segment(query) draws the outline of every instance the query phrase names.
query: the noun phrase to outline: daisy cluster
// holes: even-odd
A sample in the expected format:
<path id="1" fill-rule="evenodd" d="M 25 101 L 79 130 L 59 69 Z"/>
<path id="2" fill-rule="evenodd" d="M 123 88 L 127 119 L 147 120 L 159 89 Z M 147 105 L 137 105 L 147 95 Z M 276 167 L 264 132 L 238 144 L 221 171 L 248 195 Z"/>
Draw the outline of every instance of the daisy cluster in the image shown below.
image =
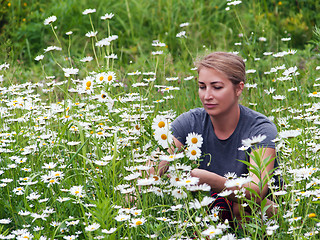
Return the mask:
<path id="1" fill-rule="evenodd" d="M 318 68 L 313 61 L 302 68 L 295 65 L 297 50 L 287 49 L 288 37 L 281 39 L 281 50 L 264 51 L 268 46 L 256 48 L 255 56 L 245 56 L 248 80 L 243 104 L 267 115 L 277 126 L 279 134 L 275 140 L 279 157 L 279 167 L 273 174 L 283 179 L 282 187 L 273 184 L 273 178 L 269 182 L 270 191 L 278 205 L 278 215 L 270 220 L 254 206 L 245 200 L 241 188 L 235 193 L 243 199 L 242 207 L 252 207 L 249 218 L 253 220 L 240 229 L 236 229 L 227 221 L 220 221 L 221 209 L 209 207 L 214 198 L 209 196 L 210 186 L 203 184 L 199 185 L 199 179 L 191 176 L 190 171 L 199 164 L 202 154 L 201 150 L 203 138 L 200 134 L 192 132 L 187 136 L 184 148 L 180 152 L 175 147 L 170 125 L 185 102 L 180 96 L 187 96 L 194 87 L 192 80 L 196 78 L 193 65 L 185 75 L 174 74 L 168 75 L 152 70 L 133 70 L 128 66 L 125 71 L 113 67 L 118 58 L 116 47 L 117 35 L 100 36 L 100 32 L 91 28 L 86 35 L 93 44 L 92 54 L 59 62 L 54 76 L 45 75 L 35 81 L 28 80 L 24 83 L 11 84 L 14 68 L 7 63 L 0 64 L 0 113 L 1 117 L 0 140 L 0 165 L 1 239 L 154 239 L 186 239 L 203 238 L 232 239 L 295 238 L 299 239 L 317 235 L 320 227 L 313 219 L 318 220 L 319 211 L 320 185 L 318 162 L 320 146 L 319 139 L 319 79 Z M 45 69 L 45 63 L 58 54 L 65 54 L 67 50 L 57 42 L 57 46 L 48 46 L 35 60 Z M 227 173 L 226 188 L 241 186 L 251 181 L 251 177 L 241 176 L 237 178 L 234 173 Z M 157 39 L 150 44 L 156 49 L 149 54 L 154 61 L 166 56 L 166 44 Z M 265 136 L 259 135 L 243 141 L 239 151 L 244 151 L 263 140 Z M 241 47 L 252 44 L 240 34 L 232 51 L 240 55 Z M 189 22 L 179 24 L 184 30 L 175 34 L 177 38 L 187 38 Z M 259 40 L 259 44 L 268 44 L 268 38 L 252 34 L 251 41 Z M 161 161 L 168 162 L 166 174 L 159 175 Z M 84 18 L 96 14 L 96 9 L 87 9 L 83 11 Z M 58 21 L 54 15 L 43 21 L 46 26 Z M 111 20 L 115 14 L 107 13 L 100 20 Z M 219 196 L 227 196 L 234 192 L 225 189 Z M 228 6 L 233 7 L 242 1 L 228 1 Z M 71 38 L 73 33 L 68 31 L 67 35 Z"/>

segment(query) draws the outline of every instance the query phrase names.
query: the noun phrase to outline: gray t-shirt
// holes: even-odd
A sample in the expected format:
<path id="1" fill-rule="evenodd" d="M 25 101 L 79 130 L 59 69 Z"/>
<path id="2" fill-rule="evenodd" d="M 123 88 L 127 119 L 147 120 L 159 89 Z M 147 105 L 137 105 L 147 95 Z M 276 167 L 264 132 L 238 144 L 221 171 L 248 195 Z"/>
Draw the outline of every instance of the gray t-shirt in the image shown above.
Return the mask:
<path id="1" fill-rule="evenodd" d="M 262 147 L 275 148 L 275 143 L 270 140 L 276 139 L 277 133 L 276 126 L 264 115 L 241 105 L 239 105 L 240 109 L 240 116 L 238 124 L 235 130 L 229 138 L 225 140 L 220 140 L 215 134 L 210 117 L 203 108 L 196 108 L 184 113 L 174 120 L 171 125 L 173 134 L 182 144 L 186 144 L 186 138 L 188 134 L 194 132 L 202 135 L 203 139 L 203 143 L 201 148 L 203 161 L 200 162 L 200 169 L 204 169 L 222 176 L 229 172 L 233 172 L 237 174 L 238 178 L 242 174 L 248 173 L 247 166 L 239 161 L 237 160 L 249 160 L 249 155 L 245 152 L 237 149 L 242 146 L 242 140 L 254 137 L 259 135 L 265 135 L 266 139 L 256 145 L 256 147 Z M 254 147 L 247 150 L 251 152 Z M 275 167 L 278 165 L 276 162 Z"/>

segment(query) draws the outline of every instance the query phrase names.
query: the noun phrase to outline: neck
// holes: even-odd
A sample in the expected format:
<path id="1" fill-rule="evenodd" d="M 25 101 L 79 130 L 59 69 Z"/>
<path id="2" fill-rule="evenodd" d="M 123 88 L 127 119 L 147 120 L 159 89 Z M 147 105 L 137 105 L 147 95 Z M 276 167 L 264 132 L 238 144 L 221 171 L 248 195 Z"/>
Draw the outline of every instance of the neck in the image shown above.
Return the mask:
<path id="1" fill-rule="evenodd" d="M 240 108 L 238 104 L 235 105 L 235 106 L 231 108 L 228 112 L 220 116 L 210 116 L 211 121 L 213 125 L 214 131 L 216 135 L 219 139 L 224 140 L 230 137 L 236 128 L 239 121 L 240 115 Z"/>

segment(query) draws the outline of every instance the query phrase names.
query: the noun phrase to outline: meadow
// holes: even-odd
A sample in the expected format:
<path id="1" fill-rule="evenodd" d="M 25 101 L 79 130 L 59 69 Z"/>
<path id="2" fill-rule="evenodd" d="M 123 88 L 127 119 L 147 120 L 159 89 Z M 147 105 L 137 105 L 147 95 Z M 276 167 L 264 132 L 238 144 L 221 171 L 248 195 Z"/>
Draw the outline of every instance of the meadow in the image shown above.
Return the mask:
<path id="1" fill-rule="evenodd" d="M 248 1 L 244 3 L 237 1 L 110 1 L 104 4 L 99 1 L 70 1 L 59 3 L 7 1 L 1 9 L 7 17 L 1 33 L 0 96 L 0 239 L 272 239 L 318 239 L 320 226 L 319 149 L 320 70 L 319 55 L 320 31 L 316 26 L 318 19 L 314 16 L 319 4 L 306 1 L 297 6 L 289 1 Z M 219 219 L 219 209 L 207 211 L 213 199 L 209 196 L 210 187 L 197 184 L 197 180 L 188 173 L 198 165 L 199 157 L 192 152 L 192 147 L 185 148 L 182 153 L 175 152 L 170 155 L 167 150 L 172 142 L 170 123 L 183 112 L 202 105 L 198 98 L 197 72 L 194 62 L 200 57 L 217 50 L 233 52 L 246 60 L 247 78 L 241 104 L 264 114 L 276 124 L 279 133 L 276 139 L 279 156 L 279 167 L 274 174 L 283 178 L 284 184 L 281 189 L 269 181 L 270 195 L 278 205 L 278 213 L 269 220 L 265 215 L 266 207 L 239 196 L 240 203 L 251 208 L 250 220 L 241 227 Z M 169 176 L 148 175 L 149 169 L 163 159 L 170 160 Z M 262 164 L 257 154 L 256 161 Z"/>

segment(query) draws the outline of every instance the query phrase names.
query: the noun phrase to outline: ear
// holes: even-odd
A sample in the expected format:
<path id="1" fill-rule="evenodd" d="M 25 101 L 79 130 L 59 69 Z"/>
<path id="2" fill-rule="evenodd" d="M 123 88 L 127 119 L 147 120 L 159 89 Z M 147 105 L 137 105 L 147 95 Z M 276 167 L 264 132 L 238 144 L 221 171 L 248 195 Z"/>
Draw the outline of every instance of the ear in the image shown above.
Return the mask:
<path id="1" fill-rule="evenodd" d="M 237 84 L 236 91 L 236 95 L 238 98 L 241 94 L 244 88 L 244 82 L 239 82 L 241 83 Z"/>

